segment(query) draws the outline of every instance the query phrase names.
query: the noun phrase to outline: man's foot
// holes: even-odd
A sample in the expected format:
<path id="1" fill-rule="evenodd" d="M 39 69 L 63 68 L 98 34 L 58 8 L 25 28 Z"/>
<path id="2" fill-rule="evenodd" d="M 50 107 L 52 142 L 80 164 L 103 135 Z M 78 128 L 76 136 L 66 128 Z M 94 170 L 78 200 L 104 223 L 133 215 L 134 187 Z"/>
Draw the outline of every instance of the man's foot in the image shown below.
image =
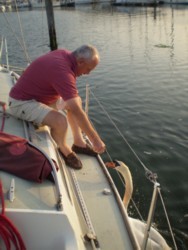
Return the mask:
<path id="1" fill-rule="evenodd" d="M 78 157 L 74 152 L 72 152 L 66 156 L 59 150 L 59 151 L 63 158 L 66 164 L 67 165 L 72 168 L 76 169 L 80 169 L 82 168 L 82 164 L 80 159 Z"/>
<path id="2" fill-rule="evenodd" d="M 89 144 L 86 144 L 86 147 L 80 147 L 74 144 L 73 143 L 72 149 L 75 153 L 84 154 L 91 156 L 97 156 L 97 152 L 95 152 Z"/>

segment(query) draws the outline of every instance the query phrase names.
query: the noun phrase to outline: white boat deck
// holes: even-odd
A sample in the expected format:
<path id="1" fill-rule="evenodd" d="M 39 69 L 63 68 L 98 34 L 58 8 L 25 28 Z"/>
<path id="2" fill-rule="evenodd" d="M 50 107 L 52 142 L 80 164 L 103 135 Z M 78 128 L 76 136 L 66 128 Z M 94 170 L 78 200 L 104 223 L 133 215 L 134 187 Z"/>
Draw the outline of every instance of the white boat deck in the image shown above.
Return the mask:
<path id="1" fill-rule="evenodd" d="M 46 180 L 41 184 L 28 181 L 1 171 L 0 175 L 3 185 L 3 189 L 5 197 L 5 205 L 7 214 L 18 228 L 22 235 L 29 249 L 36 250 L 69 249 L 89 249 L 120 250 L 139 249 L 135 241 L 128 221 L 128 217 L 121 201 L 118 193 L 110 176 L 105 168 L 103 163 L 100 163 L 100 158 L 92 157 L 84 155 L 79 155 L 84 167 L 80 170 L 74 170 L 67 167 L 59 155 L 49 134 L 48 128 L 42 127 L 36 130 L 32 125 L 28 134 L 34 144 L 43 149 L 47 155 L 57 162 L 60 168 L 57 174 L 58 182 L 62 196 L 62 211 L 57 211 L 57 188 L 55 184 L 48 180 Z M 23 137 L 27 137 L 23 121 L 10 116 L 6 118 L 4 132 Z M 0 72 L 0 101 L 7 102 L 7 97 L 11 84 L 8 73 Z M 91 232 L 95 235 L 97 244 L 94 247 L 84 240 L 84 235 Z M 7 195 L 9 190 L 12 178 L 15 182 L 15 198 L 13 202 L 9 200 Z M 72 136 L 69 130 L 68 143 L 72 144 Z M 6 83 L 9 82 L 9 87 Z"/>

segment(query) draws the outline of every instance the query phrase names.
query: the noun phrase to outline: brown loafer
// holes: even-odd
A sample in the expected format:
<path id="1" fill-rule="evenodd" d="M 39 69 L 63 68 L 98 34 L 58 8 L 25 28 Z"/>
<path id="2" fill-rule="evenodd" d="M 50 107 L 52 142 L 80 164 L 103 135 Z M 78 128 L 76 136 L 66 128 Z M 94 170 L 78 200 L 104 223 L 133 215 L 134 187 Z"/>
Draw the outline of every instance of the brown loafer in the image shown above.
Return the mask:
<path id="1" fill-rule="evenodd" d="M 89 144 L 88 145 L 87 143 L 85 148 L 77 146 L 78 145 L 73 144 L 72 149 L 74 152 L 81 154 L 85 154 L 91 156 L 97 156 L 97 152 L 95 152 Z"/>
<path id="2" fill-rule="evenodd" d="M 71 153 L 67 156 L 65 156 L 59 149 L 59 151 L 63 158 L 66 164 L 67 165 L 72 168 L 75 169 L 81 169 L 82 167 L 82 163 L 80 159 L 78 157 L 74 152 Z"/>

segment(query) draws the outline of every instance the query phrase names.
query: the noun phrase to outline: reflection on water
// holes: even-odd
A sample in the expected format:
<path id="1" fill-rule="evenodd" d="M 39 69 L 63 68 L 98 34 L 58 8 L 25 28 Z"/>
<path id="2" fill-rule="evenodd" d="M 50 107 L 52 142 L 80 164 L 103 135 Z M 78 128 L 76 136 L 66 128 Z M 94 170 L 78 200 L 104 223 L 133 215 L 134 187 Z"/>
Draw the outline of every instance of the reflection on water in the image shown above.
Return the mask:
<path id="1" fill-rule="evenodd" d="M 101 64 L 90 76 L 77 80 L 81 96 L 85 95 L 84 84 L 89 82 L 93 92 L 109 114 L 114 122 L 141 160 L 149 169 L 158 174 L 167 210 L 179 249 L 187 249 L 188 241 L 188 234 L 187 221 L 188 207 L 187 142 L 187 116 L 188 104 L 187 100 L 188 90 L 188 78 L 187 74 L 188 68 L 188 6 L 163 6 L 155 8 L 125 7 L 113 7 L 106 5 L 94 5 L 78 6 L 71 8 L 55 9 L 55 20 L 57 28 L 57 35 L 59 47 L 65 47 L 72 50 L 84 43 L 91 43 L 97 46 L 101 55 Z M 108 151 L 113 159 L 123 160 L 130 168 L 133 176 L 134 188 L 134 200 L 146 220 L 153 186 L 146 180 L 143 168 L 123 139 L 111 124 L 95 101 L 91 98 L 90 116 L 96 127 L 107 144 Z M 40 10 L 24 11 L 20 13 L 28 51 L 32 59 L 49 50 L 48 43 L 48 30 L 46 24 L 46 14 Z M 8 29 L 2 14 L 0 12 L 0 33 L 7 36 L 10 54 L 10 64 L 27 65 L 23 55 Z M 173 246 L 172 241 L 160 202 L 159 202 L 155 219 L 157 225 Z M 19 38 L 20 36 L 16 13 L 7 13 L 7 18 L 13 22 L 13 28 Z M 133 208 L 131 212 L 133 216 L 138 216 Z M 107 155 L 103 155 L 104 159 L 107 159 Z"/>

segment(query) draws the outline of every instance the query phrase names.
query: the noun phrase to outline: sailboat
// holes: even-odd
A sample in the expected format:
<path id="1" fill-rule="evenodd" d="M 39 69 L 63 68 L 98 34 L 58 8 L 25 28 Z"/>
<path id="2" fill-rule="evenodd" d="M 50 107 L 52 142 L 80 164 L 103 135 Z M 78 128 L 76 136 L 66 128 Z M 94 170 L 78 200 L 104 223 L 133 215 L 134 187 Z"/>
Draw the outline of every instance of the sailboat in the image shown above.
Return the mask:
<path id="1" fill-rule="evenodd" d="M 53 250 L 51 249 L 64 250 L 68 250 L 101 249 L 105 250 L 154 249 L 170 249 L 165 240 L 151 225 L 153 214 L 152 207 L 149 214 L 147 223 L 129 217 L 127 210 L 128 204 L 132 194 L 132 180 L 131 175 L 125 164 L 119 161 L 112 163 L 113 167 L 123 175 L 127 184 L 124 199 L 122 200 L 107 168 L 112 164 L 105 164 L 99 155 L 95 156 L 79 155 L 84 167 L 80 170 L 75 170 L 68 167 L 61 156 L 47 126 L 37 126 L 34 124 L 14 117 L 9 113 L 8 106 L 8 96 L 10 90 L 20 76 L 9 68 L 6 39 L 2 38 L 0 60 L 2 57 L 3 46 L 5 48 L 6 56 L 6 63 L 0 65 L 0 158 L 0 197 L 2 206 L 0 218 L 1 222 L 0 227 L 0 248 L 3 249 Z M 72 146 L 73 138 L 70 128 L 68 134 L 68 143 Z M 158 183 L 154 182 L 155 190 L 152 203 L 155 203 L 155 196 L 159 188 Z"/>

